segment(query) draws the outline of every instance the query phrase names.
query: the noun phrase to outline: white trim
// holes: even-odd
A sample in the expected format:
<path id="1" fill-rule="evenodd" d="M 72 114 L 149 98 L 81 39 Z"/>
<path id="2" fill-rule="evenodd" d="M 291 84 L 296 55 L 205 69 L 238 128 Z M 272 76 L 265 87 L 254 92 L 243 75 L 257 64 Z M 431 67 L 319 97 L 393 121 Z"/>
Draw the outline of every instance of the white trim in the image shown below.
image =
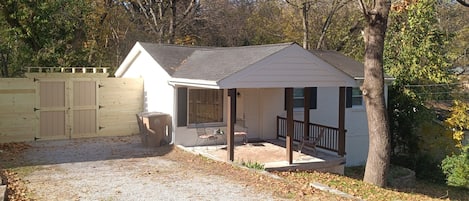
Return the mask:
<path id="1" fill-rule="evenodd" d="M 122 77 L 132 64 L 139 56 L 144 50 L 140 44 L 141 43 L 137 42 L 126 57 L 125 58 L 124 60 L 118 68 L 115 73 L 114 72 L 115 77 Z"/>
<path id="2" fill-rule="evenodd" d="M 171 78 L 170 80 L 169 78 L 168 84 L 173 85 L 171 86 L 177 85 L 181 85 L 186 86 L 203 88 L 216 89 L 222 89 L 218 84 L 216 81 L 202 80 L 193 79 L 179 78 Z"/>

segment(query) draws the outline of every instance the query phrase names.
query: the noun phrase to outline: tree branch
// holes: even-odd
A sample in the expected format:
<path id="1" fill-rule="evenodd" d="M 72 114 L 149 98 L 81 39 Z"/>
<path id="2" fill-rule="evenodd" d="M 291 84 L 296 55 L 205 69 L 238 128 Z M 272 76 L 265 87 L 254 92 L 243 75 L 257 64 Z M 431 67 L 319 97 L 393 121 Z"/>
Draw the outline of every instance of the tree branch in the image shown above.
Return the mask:
<path id="1" fill-rule="evenodd" d="M 364 2 L 362 1 L 364 0 L 359 0 L 358 3 L 359 1 L 360 8 L 362 12 L 364 15 L 364 16 L 368 17 L 369 16 L 368 13 L 367 9 Z"/>
<path id="2" fill-rule="evenodd" d="M 456 0 L 457 2 L 466 7 L 469 7 L 469 2 L 466 2 L 466 0 Z"/>

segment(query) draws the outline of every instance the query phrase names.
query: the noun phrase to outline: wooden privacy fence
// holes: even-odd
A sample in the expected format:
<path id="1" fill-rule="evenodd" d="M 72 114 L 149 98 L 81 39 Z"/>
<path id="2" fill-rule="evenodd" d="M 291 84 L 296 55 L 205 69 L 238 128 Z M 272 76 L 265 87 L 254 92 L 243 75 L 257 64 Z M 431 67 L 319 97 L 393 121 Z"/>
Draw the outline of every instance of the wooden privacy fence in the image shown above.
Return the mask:
<path id="1" fill-rule="evenodd" d="M 89 78 L 84 77 L 56 76 L 46 73 L 42 76 L 36 76 L 42 73 L 38 73 L 28 78 L 0 78 L 0 142 L 25 141 L 48 139 L 63 139 L 102 136 L 118 136 L 138 133 L 138 126 L 135 121 L 135 114 L 143 110 L 143 79 L 113 78 L 104 78 L 96 75 Z"/>
<path id="2" fill-rule="evenodd" d="M 324 128 L 324 135 L 316 146 L 321 148 L 335 152 L 340 153 L 340 150 L 345 150 L 345 147 L 339 147 L 339 133 L 339 129 L 332 127 L 313 123 L 309 123 L 308 126 L 310 131 L 309 136 L 315 138 L 319 136 L 321 128 Z M 304 136 L 304 125 L 305 125 L 303 121 L 294 120 L 294 127 L 293 140 L 299 143 Z M 287 120 L 283 117 L 277 116 L 277 138 L 286 138 L 287 130 Z"/>

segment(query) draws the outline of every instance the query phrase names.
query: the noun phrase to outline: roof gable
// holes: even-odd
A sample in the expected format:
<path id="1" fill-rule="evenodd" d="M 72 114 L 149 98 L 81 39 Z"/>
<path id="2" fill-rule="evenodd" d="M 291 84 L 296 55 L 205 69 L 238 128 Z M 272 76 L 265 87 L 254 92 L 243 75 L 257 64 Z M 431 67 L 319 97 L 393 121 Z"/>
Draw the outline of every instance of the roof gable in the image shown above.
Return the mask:
<path id="1" fill-rule="evenodd" d="M 276 53 L 220 81 L 218 84 L 221 88 L 262 88 L 285 87 L 309 87 L 316 86 L 321 87 L 344 86 L 355 86 L 356 82 L 351 76 L 337 69 L 333 66 L 299 46 L 295 44 Z"/>

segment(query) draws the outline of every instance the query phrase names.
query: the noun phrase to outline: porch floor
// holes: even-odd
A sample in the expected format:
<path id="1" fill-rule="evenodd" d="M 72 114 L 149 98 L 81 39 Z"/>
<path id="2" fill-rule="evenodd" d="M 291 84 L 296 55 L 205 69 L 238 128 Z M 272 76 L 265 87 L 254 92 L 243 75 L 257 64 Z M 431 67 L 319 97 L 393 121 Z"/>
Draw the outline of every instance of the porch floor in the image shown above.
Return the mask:
<path id="1" fill-rule="evenodd" d="M 250 142 L 246 144 L 235 144 L 234 153 L 234 162 L 238 163 L 245 162 L 256 162 L 264 164 L 265 170 L 270 171 L 306 170 L 315 170 L 331 172 L 343 174 L 343 167 L 345 163 L 345 158 L 327 153 L 323 152 L 319 149 L 315 156 L 312 151 L 304 148 L 302 153 L 298 153 L 296 144 L 294 145 L 293 158 L 293 163 L 289 164 L 286 158 L 285 140 L 274 140 L 269 140 L 254 142 Z M 189 150 L 213 159 L 226 162 L 227 160 L 227 154 L 226 145 L 215 145 L 213 146 L 208 146 L 188 147 Z"/>

